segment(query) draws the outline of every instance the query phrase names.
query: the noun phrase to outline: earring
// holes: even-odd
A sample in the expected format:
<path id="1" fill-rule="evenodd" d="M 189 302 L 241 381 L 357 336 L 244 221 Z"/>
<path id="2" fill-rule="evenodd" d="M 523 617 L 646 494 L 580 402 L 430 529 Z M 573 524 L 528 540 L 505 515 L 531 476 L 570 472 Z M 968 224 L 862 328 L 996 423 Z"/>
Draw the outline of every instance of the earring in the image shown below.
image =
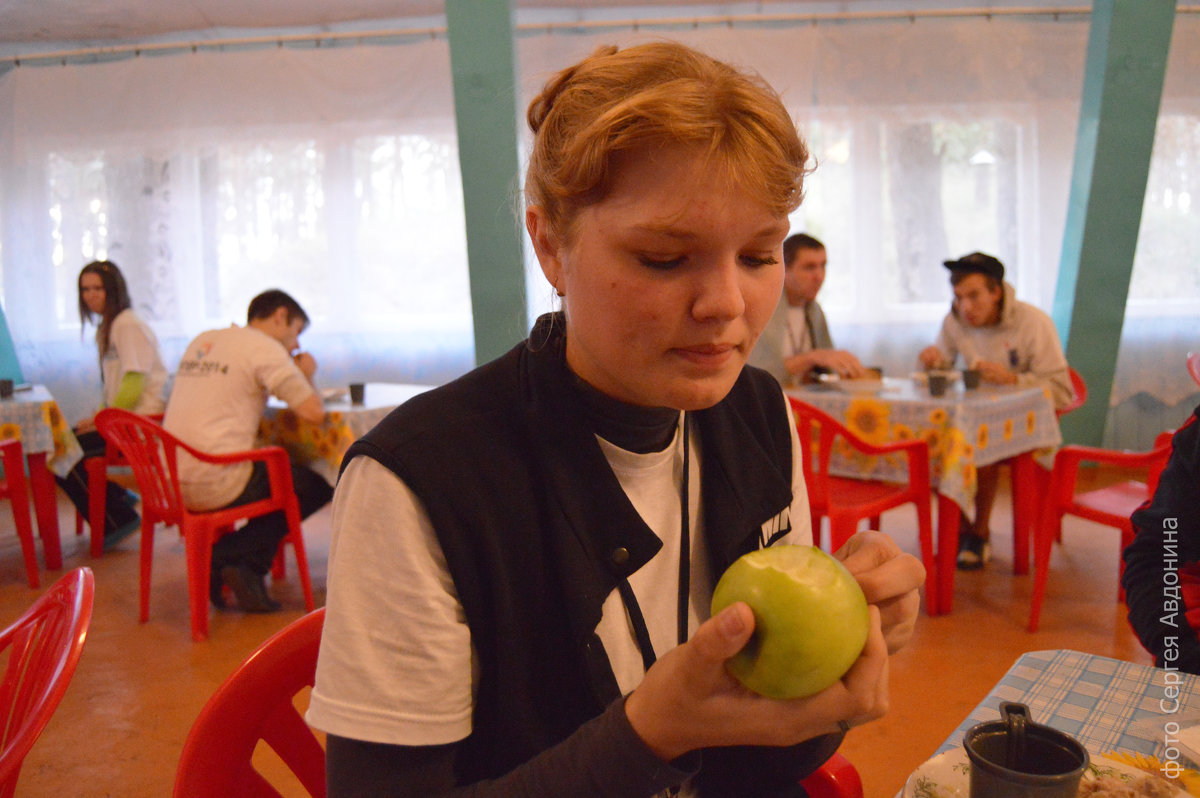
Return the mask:
<path id="1" fill-rule="evenodd" d="M 556 293 L 558 297 L 565 297 L 565 292 L 564 292 L 560 290 L 556 287 Z"/>

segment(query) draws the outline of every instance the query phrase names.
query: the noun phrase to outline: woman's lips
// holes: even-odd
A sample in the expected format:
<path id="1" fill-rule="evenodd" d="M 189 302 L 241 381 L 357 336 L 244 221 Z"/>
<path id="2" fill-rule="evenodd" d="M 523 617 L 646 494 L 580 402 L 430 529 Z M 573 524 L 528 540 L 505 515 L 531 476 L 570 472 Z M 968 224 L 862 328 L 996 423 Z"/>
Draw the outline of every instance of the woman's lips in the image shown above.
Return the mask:
<path id="1" fill-rule="evenodd" d="M 718 368 L 724 366 L 734 357 L 739 350 L 734 344 L 705 344 L 701 345 L 679 347 L 674 350 L 679 356 L 692 363 L 709 368 Z"/>

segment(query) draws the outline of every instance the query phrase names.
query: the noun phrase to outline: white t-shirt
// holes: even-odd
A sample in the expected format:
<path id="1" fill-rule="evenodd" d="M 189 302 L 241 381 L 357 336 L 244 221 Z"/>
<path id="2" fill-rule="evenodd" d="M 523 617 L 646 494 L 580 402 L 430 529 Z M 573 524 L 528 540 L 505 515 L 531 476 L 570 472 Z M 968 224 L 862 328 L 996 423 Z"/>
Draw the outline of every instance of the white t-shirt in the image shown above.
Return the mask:
<path id="1" fill-rule="evenodd" d="M 333 501 L 333 533 L 328 562 L 328 611 L 307 721 L 316 728 L 347 738 L 402 745 L 430 745 L 457 742 L 470 734 L 478 664 L 465 617 L 434 530 L 421 503 L 397 476 L 373 459 L 358 456 L 347 464 Z M 629 580 L 644 616 L 656 654 L 660 656 L 676 644 L 682 438 L 679 432 L 664 452 L 636 455 L 601 440 L 601 447 L 636 510 L 665 546 Z M 620 595 L 615 589 L 604 603 L 598 631 L 623 694 L 632 691 L 644 677 L 642 659 Z M 794 422 L 789 412 L 793 455 L 792 531 L 778 542 L 812 544 L 810 517 Z M 692 552 L 704 551 L 700 488 L 701 441 L 691 435 L 689 507 Z M 690 631 L 707 618 L 714 580 L 701 556 L 692 556 Z"/>
<path id="2" fill-rule="evenodd" d="M 781 350 L 783 359 L 810 351 L 815 347 L 811 337 L 806 312 L 806 305 L 802 303 L 798 305 L 789 305 L 786 316 L 786 323 Z"/>
<path id="3" fill-rule="evenodd" d="M 144 391 L 132 411 L 144 415 L 162 413 L 165 406 L 163 390 L 167 375 L 159 350 L 156 336 L 152 329 L 135 314 L 132 309 L 125 309 L 113 318 L 109 332 L 109 348 L 101 362 L 104 407 L 112 407 L 125 373 L 136 372 L 145 375 Z"/>
<path id="4" fill-rule="evenodd" d="M 164 427 L 183 441 L 204 452 L 218 454 L 253 449 L 268 396 L 275 396 L 294 408 L 316 392 L 280 342 L 253 327 L 233 327 L 203 332 L 188 345 L 180 362 L 164 420 Z M 248 482 L 252 467 L 249 461 L 228 466 L 203 464 L 181 451 L 179 458 L 180 478 L 184 501 L 191 509 L 203 511 L 224 507 L 236 498 Z"/>

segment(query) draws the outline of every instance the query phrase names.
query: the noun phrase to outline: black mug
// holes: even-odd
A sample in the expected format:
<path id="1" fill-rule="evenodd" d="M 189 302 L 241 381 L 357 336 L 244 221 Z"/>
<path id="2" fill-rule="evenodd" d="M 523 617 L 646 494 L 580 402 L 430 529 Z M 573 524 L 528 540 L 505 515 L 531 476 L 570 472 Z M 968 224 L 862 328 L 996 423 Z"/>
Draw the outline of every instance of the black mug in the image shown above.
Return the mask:
<path id="1" fill-rule="evenodd" d="M 365 401 L 365 385 L 361 383 L 354 383 L 349 385 L 349 390 L 351 402 L 354 405 L 363 405 Z"/>
<path id="2" fill-rule="evenodd" d="M 977 724 L 966 732 L 963 743 L 970 761 L 970 798 L 1075 798 L 1081 778 L 1089 763 L 1088 751 L 1073 737 L 1050 727 L 1033 722 L 1027 706 L 1016 702 L 1000 702 L 1001 720 Z"/>
<path id="3" fill-rule="evenodd" d="M 13 395 L 15 386 L 13 379 L 0 379 L 0 398 L 9 398 Z"/>

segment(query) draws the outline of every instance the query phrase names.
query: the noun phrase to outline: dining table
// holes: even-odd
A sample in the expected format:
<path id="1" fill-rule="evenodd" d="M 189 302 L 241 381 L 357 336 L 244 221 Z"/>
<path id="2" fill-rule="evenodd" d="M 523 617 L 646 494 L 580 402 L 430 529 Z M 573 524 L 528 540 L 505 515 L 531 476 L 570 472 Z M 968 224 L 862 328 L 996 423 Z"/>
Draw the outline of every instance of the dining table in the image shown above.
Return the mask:
<path id="1" fill-rule="evenodd" d="M 929 448 L 930 481 L 938 500 L 935 571 L 926 578 L 926 611 L 933 616 L 952 611 L 960 512 L 973 521 L 978 467 L 1006 461 L 1012 466 L 1014 535 L 1013 572 L 1029 572 L 1029 544 L 1038 506 L 1038 470 L 1051 466 L 1054 449 L 1063 441 L 1050 394 L 1042 387 L 983 385 L 968 390 L 954 373 L 944 394 L 934 396 L 923 373 L 902 378 L 890 377 L 868 381 L 828 381 L 784 388 L 786 393 L 831 415 L 861 438 L 876 444 L 915 439 L 924 440 Z M 907 481 L 906 460 L 903 456 L 865 456 L 848 447 L 835 447 L 829 470 L 841 476 L 896 482 Z"/>
<path id="2" fill-rule="evenodd" d="M 55 476 L 65 477 L 83 457 L 83 451 L 74 433 L 48 389 L 40 384 L 26 384 L 18 387 L 11 397 L 0 399 L 0 439 L 19 439 L 25 454 L 39 535 L 42 541 L 45 568 L 56 571 L 63 566 L 59 531 Z"/>
<path id="3" fill-rule="evenodd" d="M 1200 677 L 1173 669 L 1165 669 L 1069 649 L 1031 651 L 1021 654 L 1000 680 L 937 749 L 932 757 L 910 776 L 902 796 L 966 795 L 966 791 L 955 793 L 951 780 L 966 778 L 966 758 L 962 743 L 966 731 L 978 723 L 1000 720 L 1000 702 L 1016 702 L 1028 706 L 1030 719 L 1076 737 L 1088 750 L 1097 773 L 1107 767 L 1121 772 L 1117 765 L 1137 763 L 1140 770 L 1148 768 L 1166 775 L 1199 767 L 1181 742 L 1200 724 Z"/>
<path id="4" fill-rule="evenodd" d="M 259 442 L 265 445 L 278 445 L 284 448 L 293 462 L 310 467 L 332 484 L 336 484 L 343 457 L 352 444 L 371 429 L 392 410 L 409 399 L 434 387 L 429 384 L 381 383 L 365 383 L 362 403 L 351 402 L 349 388 L 327 388 L 321 391 L 326 413 L 320 425 L 304 421 L 277 399 L 270 399 L 259 429 Z"/>

